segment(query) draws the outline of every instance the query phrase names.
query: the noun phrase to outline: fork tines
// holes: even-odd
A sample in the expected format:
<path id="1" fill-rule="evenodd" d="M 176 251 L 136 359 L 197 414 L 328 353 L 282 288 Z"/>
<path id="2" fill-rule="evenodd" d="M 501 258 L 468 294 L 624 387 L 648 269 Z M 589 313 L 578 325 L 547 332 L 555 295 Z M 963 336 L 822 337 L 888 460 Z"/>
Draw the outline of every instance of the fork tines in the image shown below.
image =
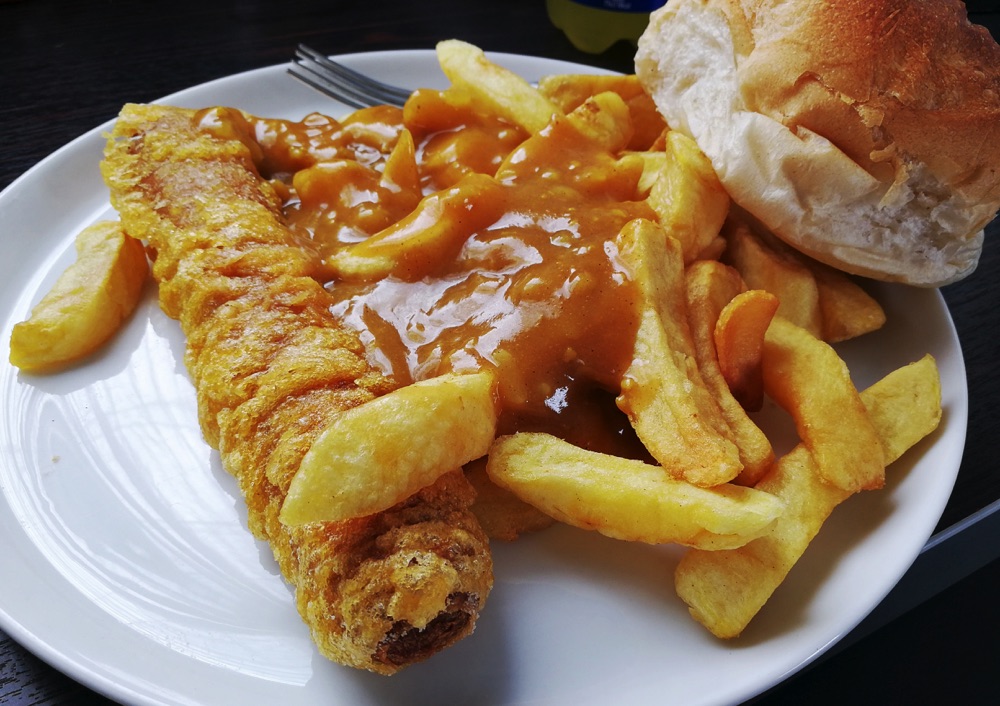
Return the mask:
<path id="1" fill-rule="evenodd" d="M 288 72 L 296 78 L 317 90 L 345 104 L 355 108 L 362 108 L 382 104 L 402 106 L 410 94 L 409 90 L 378 81 L 355 70 L 334 61 L 306 45 L 300 44 Z"/>

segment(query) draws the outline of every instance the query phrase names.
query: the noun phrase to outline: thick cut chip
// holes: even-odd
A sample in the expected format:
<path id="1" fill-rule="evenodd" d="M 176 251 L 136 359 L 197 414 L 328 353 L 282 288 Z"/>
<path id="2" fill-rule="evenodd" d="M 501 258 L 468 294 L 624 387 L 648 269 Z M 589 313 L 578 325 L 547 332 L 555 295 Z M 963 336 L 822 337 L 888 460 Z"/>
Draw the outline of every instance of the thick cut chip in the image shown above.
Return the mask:
<path id="1" fill-rule="evenodd" d="M 553 436 L 539 433 L 519 433 L 498 439 L 490 451 L 487 472 L 495 482 L 559 521 L 618 539 L 656 544 L 674 543 L 714 550 L 740 546 L 755 537 L 761 536 L 783 511 L 783 504 L 769 494 L 747 487 L 725 484 L 712 488 L 702 488 L 669 477 L 660 467 L 640 461 L 585 450 Z"/>
<path id="2" fill-rule="evenodd" d="M 521 127 L 529 133 L 537 133 L 555 116 L 561 113 L 558 107 L 519 75 L 489 60 L 480 48 L 459 40 L 450 39 L 438 43 L 435 50 L 442 70 L 453 86 L 469 95 L 474 104 L 481 107 L 485 113 L 495 115 Z"/>
<path id="3" fill-rule="evenodd" d="M 472 510 L 483 529 L 492 540 L 513 541 L 523 534 L 537 531 L 551 526 L 555 521 L 551 516 L 525 502 L 509 491 L 493 482 L 486 472 L 486 457 L 466 465 L 465 472 L 466 477 L 476 492 L 476 497 L 472 506 Z"/>
<path id="4" fill-rule="evenodd" d="M 642 159 L 643 163 L 643 171 L 637 187 L 638 193 L 644 197 L 648 197 L 653 187 L 660 178 L 662 172 L 665 167 L 666 155 L 664 151 L 656 150 L 657 151 L 648 150 L 634 153 Z"/>
<path id="5" fill-rule="evenodd" d="M 591 196 L 603 202 L 611 198 L 628 200 L 635 196 L 637 184 L 645 170 L 645 161 L 639 153 L 621 153 L 631 134 L 628 110 L 621 98 L 611 91 L 596 95 L 568 115 L 557 117 L 544 132 L 532 135 L 507 155 L 496 170 L 496 179 L 505 184 L 515 184 L 525 173 L 525 168 L 552 178 L 560 173 L 556 165 L 561 165 L 565 186 L 584 196 Z M 589 154 L 586 169 L 576 158 L 584 148 Z M 545 158 L 549 160 L 552 171 L 546 171 Z"/>
<path id="6" fill-rule="evenodd" d="M 75 241 L 77 259 L 60 276 L 52 288 L 33 309 L 28 319 L 13 326 L 10 343 L 10 362 L 23 371 L 38 373 L 55 371 L 92 353 L 110 339 L 135 308 L 140 298 L 149 267 L 142 243 L 126 235 L 118 222 L 107 221 L 94 224 L 80 232 Z"/>
<path id="7" fill-rule="evenodd" d="M 687 312 L 698 365 L 706 384 L 714 396 L 729 427 L 730 437 L 738 448 L 743 468 L 737 479 L 740 484 L 751 485 L 769 468 L 774 458 L 771 444 L 764 432 L 752 421 L 741 403 L 733 393 L 721 367 L 724 350 L 717 350 L 716 335 L 722 314 L 744 295 L 742 279 L 735 270 L 717 261 L 696 261 L 686 269 Z M 732 337 L 725 342 L 732 349 L 724 351 L 729 361 L 738 356 L 741 363 L 746 365 L 748 377 L 753 373 L 753 349 L 756 349 L 756 374 L 760 381 L 760 358 L 769 318 L 759 327 L 757 341 L 751 337 Z M 766 296 L 772 296 L 758 290 L 751 290 Z"/>
<path id="8" fill-rule="evenodd" d="M 756 487 L 783 499 L 787 510 L 774 524 L 767 534 L 738 549 L 718 552 L 690 550 L 681 560 L 674 575 L 677 594 L 688 604 L 692 616 L 719 638 L 731 638 L 739 635 L 764 605 L 799 559 L 834 508 L 852 494 L 824 482 L 808 449 L 801 444 L 777 462 Z M 938 371 L 933 358 L 927 357 L 893 372 L 860 394 L 877 431 L 889 463 L 936 429 L 941 419 L 941 392 Z"/>
<path id="9" fill-rule="evenodd" d="M 822 336 L 822 318 L 818 285 L 810 269 L 788 253 L 771 248 L 745 224 L 730 221 L 725 230 L 727 245 L 725 259 L 738 270 L 749 288 L 765 290 L 775 295 L 779 301 L 778 315 L 807 330 L 818 338 Z"/>
<path id="10" fill-rule="evenodd" d="M 654 222 L 638 219 L 623 227 L 618 240 L 620 259 L 636 283 L 641 300 L 639 304 L 640 318 L 632 361 L 622 377 L 618 406 L 628 416 L 637 435 L 654 458 L 673 476 L 701 486 L 712 486 L 732 480 L 742 471 L 739 450 L 729 437 L 730 429 L 720 407 L 699 370 L 686 310 L 685 279 L 680 244 Z"/>
<path id="11" fill-rule="evenodd" d="M 612 92 L 605 92 L 590 99 L 571 113 L 556 119 L 548 130 L 541 134 L 536 133 L 509 154 L 497 168 L 496 178 L 501 181 L 509 179 L 526 159 L 526 155 L 532 154 L 540 143 L 554 146 L 564 141 L 568 146 L 584 141 L 592 149 L 607 152 L 609 161 L 594 171 L 600 174 L 592 180 L 602 184 L 615 179 L 614 164 L 623 162 L 636 164 L 640 172 L 645 169 L 645 163 L 638 154 L 627 154 L 620 157 L 611 157 L 624 148 L 631 133 L 628 110 L 621 98 Z M 590 179 L 574 173 L 574 185 L 579 188 Z M 629 173 L 627 177 L 630 192 L 634 189 L 635 181 Z"/>
<path id="12" fill-rule="evenodd" d="M 777 296 L 781 304 L 778 313 L 827 342 L 844 341 L 878 329 L 885 323 L 886 317 L 881 305 L 847 274 L 814 260 L 795 250 L 769 233 L 751 229 L 747 224 L 732 222 L 725 229 L 728 246 L 726 257 L 740 272 L 751 288 L 767 290 Z"/>
<path id="13" fill-rule="evenodd" d="M 318 521 L 338 521 L 372 514 L 391 507 L 451 471 L 486 453 L 496 434 L 497 411 L 494 375 L 483 372 L 471 374 L 449 374 L 408 385 L 343 413 L 323 432 L 306 454 L 292 481 L 280 515 L 284 524 L 297 525 Z"/>
<path id="14" fill-rule="evenodd" d="M 415 195 L 422 191 L 420 169 L 417 161 L 416 146 L 410 130 L 402 129 L 396 144 L 390 153 L 385 163 L 382 176 L 383 184 L 397 189 L 405 195 Z"/>
<path id="15" fill-rule="evenodd" d="M 747 411 L 758 411 L 763 405 L 763 384 L 762 363 L 765 334 L 778 308 L 778 300 L 773 294 L 760 290 L 750 290 L 737 294 L 720 312 L 714 331 L 714 338 L 721 372 L 734 396 Z"/>
<path id="16" fill-rule="evenodd" d="M 690 138 L 678 132 L 672 131 L 666 134 L 665 158 L 662 169 L 649 194 L 648 201 L 669 233 L 681 243 L 685 263 L 692 263 L 717 238 L 729 212 L 730 198 L 718 179 L 708 159 Z"/>
<path id="17" fill-rule="evenodd" d="M 829 342 L 845 341 L 882 328 L 886 320 L 886 315 L 880 304 L 845 273 L 818 262 L 812 261 L 811 267 L 818 286 L 820 307 L 822 315 L 822 338 Z"/>
<path id="18" fill-rule="evenodd" d="M 616 93 L 624 100 L 628 107 L 634 132 L 627 148 L 637 150 L 649 150 L 666 128 L 666 124 L 653 101 L 635 75 L 560 74 L 543 77 L 538 84 L 538 90 L 552 101 L 565 113 L 569 113 L 597 94 L 608 91 Z"/>
<path id="19" fill-rule="evenodd" d="M 766 332 L 762 372 L 765 392 L 792 416 L 800 438 L 814 457 L 820 476 L 833 485 L 848 492 L 879 488 L 884 484 L 884 468 L 883 451 L 875 429 L 851 379 L 847 366 L 832 347 L 801 328 L 776 315 Z"/>
<path id="20" fill-rule="evenodd" d="M 594 143 L 603 147 L 610 152 L 616 152 L 625 148 L 632 131 L 628 110 L 621 98 L 612 92 L 605 92 L 594 97 L 566 116 L 566 120 L 572 123 L 576 129 Z"/>
<path id="21" fill-rule="evenodd" d="M 469 174 L 452 188 L 426 196 L 413 212 L 396 223 L 364 240 L 333 253 L 326 262 L 336 277 L 349 281 L 373 281 L 392 275 L 410 281 L 424 277 L 456 254 L 473 232 L 490 224 L 500 215 L 504 206 L 502 187 L 494 178 L 480 174 Z"/>

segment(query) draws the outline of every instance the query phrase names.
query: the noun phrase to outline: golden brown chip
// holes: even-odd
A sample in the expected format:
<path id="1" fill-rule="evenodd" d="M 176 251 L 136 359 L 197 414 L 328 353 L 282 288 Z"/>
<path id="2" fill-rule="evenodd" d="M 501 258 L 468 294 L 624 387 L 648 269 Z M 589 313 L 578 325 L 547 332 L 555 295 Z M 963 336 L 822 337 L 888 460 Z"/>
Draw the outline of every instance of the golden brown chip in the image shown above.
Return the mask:
<path id="1" fill-rule="evenodd" d="M 762 369 L 763 349 L 766 332 L 778 308 L 777 298 L 772 294 L 763 290 L 747 290 L 736 295 L 720 312 L 713 334 L 721 372 L 734 396 L 747 411 L 758 411 L 763 405 L 763 376 Z"/>
<path id="2" fill-rule="evenodd" d="M 820 307 L 822 315 L 822 338 L 830 343 L 844 341 L 880 329 L 886 321 L 886 315 L 880 304 L 848 275 L 818 262 L 812 261 L 811 267 L 818 286 Z"/>
<path id="3" fill-rule="evenodd" d="M 660 172 L 651 189 L 648 200 L 666 231 L 681 243 L 685 265 L 698 258 L 718 236 L 729 211 L 730 198 L 718 179 L 708 159 L 690 138 L 678 132 L 671 131 L 666 134 L 665 155 Z"/>
<path id="4" fill-rule="evenodd" d="M 675 586 L 678 594 L 688 605 L 692 616 L 719 638 L 737 637 L 760 610 L 792 569 L 834 508 L 852 494 L 824 482 L 809 450 L 801 444 L 780 459 L 756 487 L 783 499 L 787 509 L 766 535 L 736 549 L 718 552 L 691 550 L 683 556 L 675 572 Z M 886 453 L 886 462 L 890 463 L 936 428 L 941 418 L 940 380 L 934 358 L 927 357 L 893 372 L 863 392 L 861 396 Z"/>
<path id="5" fill-rule="evenodd" d="M 765 392 L 791 414 L 800 437 L 814 458 L 821 477 L 831 484 L 850 492 L 879 488 L 884 484 L 884 467 L 883 452 L 875 429 L 851 379 L 847 366 L 831 346 L 777 315 L 772 321 L 765 336 L 763 374 Z"/>
<path id="6" fill-rule="evenodd" d="M 817 261 L 797 251 L 767 232 L 733 220 L 725 228 L 728 245 L 726 257 L 738 268 L 751 288 L 763 289 L 776 295 L 781 303 L 778 313 L 827 342 L 844 341 L 878 329 L 886 322 L 881 305 L 847 274 Z"/>
<path id="7" fill-rule="evenodd" d="M 489 60 L 480 48 L 459 40 L 450 39 L 438 43 L 436 47 L 439 64 L 453 86 L 468 93 L 475 103 L 482 106 L 485 112 L 495 114 L 523 128 L 529 133 L 536 133 L 546 126 L 553 117 L 561 113 L 557 106 L 519 75 Z"/>
<path id="8" fill-rule="evenodd" d="M 822 336 L 823 328 L 818 285 L 810 269 L 788 253 L 771 247 L 745 224 L 737 221 L 731 221 L 726 224 L 727 247 L 724 259 L 738 270 L 749 288 L 767 291 L 775 295 L 779 301 L 777 314 L 818 337 Z"/>
<path id="9" fill-rule="evenodd" d="M 698 261 L 687 267 L 686 282 L 687 311 L 698 365 L 706 384 L 711 391 L 729 428 L 729 435 L 738 448 L 743 468 L 736 481 L 751 486 L 770 466 L 774 458 L 771 444 L 761 429 L 750 419 L 744 406 L 731 390 L 730 383 L 723 371 L 722 362 L 724 358 L 730 370 L 738 368 L 744 380 L 752 380 L 755 372 L 762 396 L 761 365 L 763 339 L 770 317 L 762 321 L 754 317 L 755 311 L 751 310 L 744 321 L 730 304 L 742 301 L 744 284 L 737 271 L 716 261 Z M 717 346 L 719 324 L 727 334 L 722 337 L 723 346 Z M 758 290 L 750 290 L 768 297 L 774 297 Z M 744 326 L 752 330 L 745 335 L 736 335 L 745 332 Z M 748 309 L 741 304 L 736 309 Z M 728 311 L 728 319 L 721 318 Z M 754 329 L 758 337 L 754 339 Z"/>
<path id="10" fill-rule="evenodd" d="M 490 451 L 487 469 L 490 478 L 522 499 L 562 522 L 618 539 L 658 544 L 675 543 L 715 550 L 743 545 L 752 538 L 761 536 L 783 511 L 783 504 L 767 493 L 741 486 L 724 484 L 711 488 L 703 488 L 669 477 L 659 466 L 579 448 L 554 436 L 538 433 L 519 433 L 498 439 Z"/>
<path id="11" fill-rule="evenodd" d="M 655 459 L 673 476 L 706 487 L 730 481 L 742 470 L 739 449 L 729 437 L 731 432 L 717 400 L 699 370 L 694 344 L 688 323 L 684 271 L 680 244 L 652 221 L 636 220 L 626 225 L 619 236 L 619 255 L 637 286 L 641 316 L 631 363 L 622 378 L 618 405 L 628 416 L 637 435 Z"/>
<path id="12" fill-rule="evenodd" d="M 126 235 L 118 222 L 100 222 L 83 229 L 76 238 L 77 259 L 63 272 L 52 287 L 32 310 L 29 318 L 13 327 L 10 342 L 10 362 L 23 371 L 38 373 L 57 370 L 94 352 L 113 336 L 138 303 L 149 270 L 143 244 Z"/>
<path id="13" fill-rule="evenodd" d="M 426 196 L 412 213 L 385 229 L 366 239 L 335 252 L 326 261 L 335 276 L 345 281 L 372 281 L 393 275 L 406 280 L 415 280 L 434 271 L 444 261 L 455 254 L 474 231 L 491 223 L 502 211 L 504 204 L 501 184 L 491 177 L 479 174 L 469 174 L 454 187 Z"/>
<path id="14" fill-rule="evenodd" d="M 281 510 L 281 522 L 293 526 L 314 522 L 339 521 L 368 515 L 384 510 L 404 500 L 442 476 L 485 454 L 496 434 L 497 416 L 495 378 L 490 372 L 466 374 L 449 374 L 405 386 L 341 413 L 308 450 L 292 480 Z"/>
<path id="15" fill-rule="evenodd" d="M 538 84 L 538 90 L 561 108 L 563 112 L 568 113 L 580 106 L 588 99 L 602 92 L 611 91 L 619 95 L 628 106 L 634 133 L 628 145 L 629 150 L 650 150 L 666 127 L 666 123 L 648 94 L 635 75 L 560 74 L 543 77 Z"/>
<path id="16" fill-rule="evenodd" d="M 509 491 L 499 486 L 490 479 L 486 471 L 486 458 L 467 463 L 464 474 L 477 493 L 472 509 L 481 526 L 490 538 L 505 541 L 514 541 L 521 535 L 547 528 L 555 522 L 553 518 L 525 502 Z"/>

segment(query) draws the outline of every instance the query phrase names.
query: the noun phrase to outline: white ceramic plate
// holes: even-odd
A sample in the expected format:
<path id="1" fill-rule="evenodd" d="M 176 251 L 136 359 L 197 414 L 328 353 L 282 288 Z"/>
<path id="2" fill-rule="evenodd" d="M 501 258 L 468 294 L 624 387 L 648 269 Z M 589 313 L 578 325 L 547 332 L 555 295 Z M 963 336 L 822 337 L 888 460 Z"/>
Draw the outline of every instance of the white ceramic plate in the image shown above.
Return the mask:
<path id="1" fill-rule="evenodd" d="M 886 329 L 842 348 L 860 385 L 867 385 L 893 368 L 929 352 L 937 357 L 943 377 L 945 416 L 941 430 L 892 467 L 887 490 L 855 497 L 839 509 L 789 578 L 739 641 L 718 642 L 691 620 L 671 587 L 678 550 L 625 544 L 561 527 L 496 549 L 496 586 L 475 634 L 457 646 L 390 679 L 343 668 L 318 657 L 267 548 L 248 534 L 240 495 L 196 427 L 194 393 L 182 365 L 183 340 L 176 325 L 159 312 L 153 289 L 110 349 L 68 372 L 48 377 L 22 376 L 4 361 L 0 371 L 3 410 L 0 431 L 0 627 L 55 667 L 118 701 L 153 704 L 483 704 L 732 703 L 753 696 L 808 663 L 857 624 L 905 572 L 936 525 L 954 482 L 963 448 L 967 410 L 966 381 L 960 348 L 944 302 L 937 292 L 880 286 L 874 291 L 889 313 Z M 12 329 L 71 258 L 75 232 L 99 217 L 113 216 L 98 170 L 104 125 L 52 155 L 0 194 L 0 306 L 4 349 Z M 338 108 L 286 75 L 283 67 L 271 67 L 204 84 L 164 100 L 193 108 L 227 103 L 266 116 L 297 118 L 312 110 Z M 405 86 L 443 85 L 432 51 L 411 51 L 347 56 L 351 65 Z M 504 55 L 495 57 L 532 80 L 546 73 L 587 70 L 560 62 Z"/>

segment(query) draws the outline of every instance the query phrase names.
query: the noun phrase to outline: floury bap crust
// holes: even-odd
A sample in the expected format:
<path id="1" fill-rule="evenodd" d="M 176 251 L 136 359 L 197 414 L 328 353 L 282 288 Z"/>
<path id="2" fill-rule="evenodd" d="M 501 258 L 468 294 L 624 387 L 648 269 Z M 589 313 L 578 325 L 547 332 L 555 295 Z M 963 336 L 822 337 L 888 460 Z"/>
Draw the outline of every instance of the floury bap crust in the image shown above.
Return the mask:
<path id="1" fill-rule="evenodd" d="M 975 269 L 983 243 L 983 229 L 1000 207 L 1000 48 L 984 29 L 968 22 L 963 4 L 955 0 L 914 3 L 895 0 L 820 2 L 816 0 L 673 0 L 653 15 L 636 57 L 636 71 L 671 127 L 691 135 L 706 153 L 734 200 L 787 242 L 815 258 L 852 273 L 922 286 L 938 286 L 961 279 Z"/>

